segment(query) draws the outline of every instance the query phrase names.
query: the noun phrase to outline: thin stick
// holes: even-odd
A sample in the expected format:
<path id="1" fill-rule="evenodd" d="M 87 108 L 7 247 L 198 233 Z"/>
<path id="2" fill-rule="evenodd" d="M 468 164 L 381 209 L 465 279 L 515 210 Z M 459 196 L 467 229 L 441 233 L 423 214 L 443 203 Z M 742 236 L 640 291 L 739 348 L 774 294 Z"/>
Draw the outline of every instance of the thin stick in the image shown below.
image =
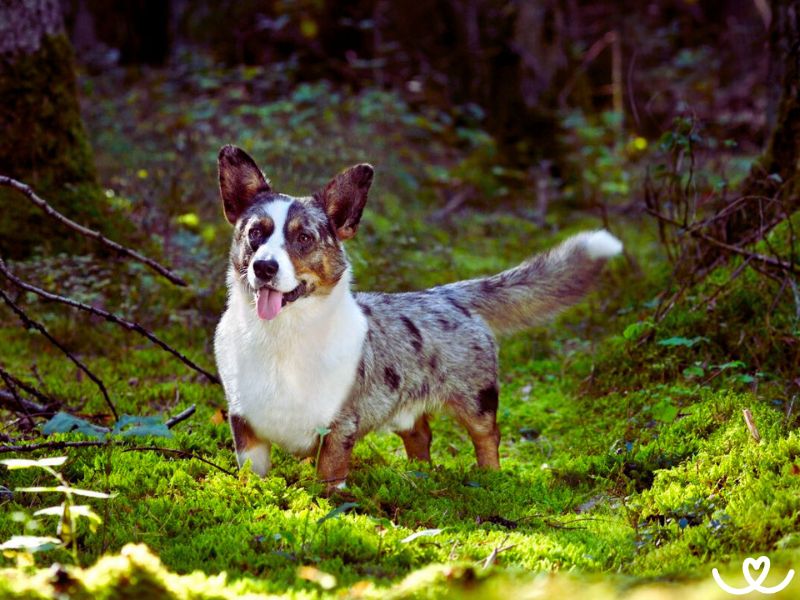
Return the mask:
<path id="1" fill-rule="evenodd" d="M 10 392 L 0 390 L 0 406 L 18 413 L 21 409 L 26 417 L 36 416 L 47 417 L 51 417 L 56 411 L 14 395 Z"/>
<path id="2" fill-rule="evenodd" d="M 0 257 L 0 273 L 13 284 L 20 289 L 31 292 L 50 301 L 58 302 L 103 318 L 126 329 L 138 333 L 177 358 L 192 369 L 200 373 L 213 383 L 219 384 L 220 382 L 218 378 L 195 363 L 179 351 L 163 341 L 150 331 L 139 324 L 104 310 L 75 300 L 71 298 L 62 296 L 52 293 L 28 283 L 15 276 L 8 268 L 5 262 Z"/>
<path id="3" fill-rule="evenodd" d="M 196 459 L 229 475 L 236 477 L 235 473 L 201 457 L 191 452 L 182 450 L 151 446 L 144 446 L 126 447 L 121 443 L 116 443 L 112 440 L 98 440 L 88 441 L 56 441 L 22 445 L 0 445 L 0 453 L 25 452 L 46 449 L 59 449 L 81 447 L 97 447 L 112 446 L 116 445 L 125 447 L 123 452 L 142 451 L 152 451 L 173 454 L 182 458 L 191 459 Z"/>
<path id="4" fill-rule="evenodd" d="M 154 446 L 144 446 L 140 447 L 125 448 L 124 452 L 139 451 L 154 451 L 164 453 L 174 454 L 181 458 L 192 459 L 196 459 L 225 473 L 231 476 L 236 477 L 235 473 L 197 455 L 191 452 L 180 450 Z"/>
<path id="5" fill-rule="evenodd" d="M 189 418 L 195 413 L 196 409 L 196 405 L 193 404 L 183 411 L 171 418 L 166 421 L 166 427 L 170 429 L 179 423 Z"/>
<path id="6" fill-rule="evenodd" d="M 48 404 L 57 405 L 61 403 L 48 396 L 36 388 L 24 382 L 11 374 L 0 364 L 0 374 L 4 379 L 7 378 L 16 386 L 39 400 Z"/>
<path id="7" fill-rule="evenodd" d="M 0 289 L 0 297 L 18 316 L 27 329 L 36 329 L 63 353 L 97 385 L 101 392 L 114 417 L 115 421 L 119 420 L 118 414 L 114 406 L 102 381 L 79 359 L 75 356 L 55 338 L 51 335 L 43 325 L 33 320 L 15 303 L 11 299 L 4 290 Z"/>
<path id="8" fill-rule="evenodd" d="M 183 279 L 167 268 L 155 261 L 106 237 L 99 232 L 88 228 L 73 221 L 56 210 L 52 206 L 39 196 L 27 185 L 10 177 L 0 175 L 0 185 L 12 188 L 23 194 L 34 204 L 55 220 L 84 236 L 98 241 L 103 245 L 146 265 L 163 276 L 174 284 L 186 287 L 187 283 Z"/>
<path id="9" fill-rule="evenodd" d="M 483 563 L 483 569 L 487 569 L 493 565 L 496 561 L 497 557 L 500 553 L 508 550 L 514 548 L 517 544 L 513 544 L 506 546 L 504 545 L 508 539 L 508 535 L 507 534 L 500 546 L 495 547 L 490 554 Z"/>

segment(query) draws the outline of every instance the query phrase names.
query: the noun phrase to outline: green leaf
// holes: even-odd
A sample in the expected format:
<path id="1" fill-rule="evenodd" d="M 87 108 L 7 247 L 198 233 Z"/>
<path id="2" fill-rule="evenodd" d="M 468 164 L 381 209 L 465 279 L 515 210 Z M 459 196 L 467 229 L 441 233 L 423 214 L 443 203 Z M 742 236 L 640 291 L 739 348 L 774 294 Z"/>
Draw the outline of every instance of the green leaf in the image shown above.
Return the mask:
<path id="1" fill-rule="evenodd" d="M 747 366 L 745 362 L 738 360 L 727 362 L 718 366 L 714 367 L 722 371 L 735 368 L 743 368 Z"/>
<path id="2" fill-rule="evenodd" d="M 419 531 L 412 534 L 401 540 L 401 543 L 408 543 L 418 538 L 423 537 L 432 537 L 437 535 L 442 532 L 442 529 L 428 529 Z"/>
<path id="3" fill-rule="evenodd" d="M 330 519 L 335 518 L 346 512 L 351 509 L 358 506 L 358 504 L 353 502 L 345 502 L 334 509 L 318 520 L 317 523 L 318 525 Z"/>
<path id="4" fill-rule="evenodd" d="M 698 336 L 690 339 L 683 337 L 673 337 L 658 341 L 658 345 L 667 346 L 671 347 L 678 346 L 691 347 L 703 341 L 708 341 L 708 339 L 702 336 Z"/>
<path id="5" fill-rule="evenodd" d="M 72 515 L 84 517 L 98 524 L 102 524 L 102 518 L 87 505 L 74 505 L 70 507 L 69 511 Z M 62 517 L 64 513 L 64 504 L 58 506 L 54 506 L 39 510 L 34 513 L 34 516 L 57 516 Z"/>
<path id="6" fill-rule="evenodd" d="M 87 421 L 64 412 L 58 412 L 43 426 L 42 432 L 47 435 L 51 435 L 55 433 L 68 433 L 73 431 L 77 431 L 91 437 L 98 439 L 104 439 L 107 435 L 110 429 L 95 425 Z"/>
<path id="7" fill-rule="evenodd" d="M 34 467 L 47 467 L 60 466 L 69 458 L 65 456 L 63 457 L 53 457 L 34 460 L 36 459 L 8 459 L 0 460 L 0 464 L 4 465 L 9 469 L 20 469 Z"/>
<path id="8" fill-rule="evenodd" d="M 43 487 L 36 487 L 16 488 L 16 492 L 32 492 L 36 493 L 47 492 L 53 492 L 70 493 L 74 495 L 96 498 L 101 498 L 105 499 L 112 498 L 117 494 L 106 494 L 106 493 L 87 490 L 60 485 L 61 486 Z"/>
<path id="9" fill-rule="evenodd" d="M 0 546 L 0 550 L 22 550 L 30 552 L 34 552 L 48 550 L 61 546 L 61 541 L 57 538 L 45 536 L 14 536 Z"/>
<path id="10" fill-rule="evenodd" d="M 651 412 L 652 415 L 655 419 L 665 423 L 673 422 L 678 413 L 678 408 L 674 406 L 670 398 L 664 398 L 652 407 Z"/>
<path id="11" fill-rule="evenodd" d="M 645 332 L 653 329 L 654 325 L 651 321 L 647 320 L 645 321 L 641 321 L 628 325 L 623 332 L 623 338 L 627 340 L 634 340 L 639 338 Z"/>
<path id="12" fill-rule="evenodd" d="M 683 376 L 687 378 L 693 378 L 700 377 L 704 376 L 705 372 L 701 366 L 693 365 L 695 366 L 690 366 L 686 368 L 682 371 Z"/>

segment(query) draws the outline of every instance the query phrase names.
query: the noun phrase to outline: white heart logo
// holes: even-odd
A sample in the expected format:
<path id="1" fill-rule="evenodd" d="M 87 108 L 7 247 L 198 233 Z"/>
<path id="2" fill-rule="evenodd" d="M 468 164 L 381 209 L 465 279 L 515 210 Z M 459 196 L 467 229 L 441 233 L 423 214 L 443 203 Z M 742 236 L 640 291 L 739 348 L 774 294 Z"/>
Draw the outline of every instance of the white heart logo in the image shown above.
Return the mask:
<path id="1" fill-rule="evenodd" d="M 775 586 L 761 586 L 770 571 L 770 559 L 765 556 L 761 556 L 756 559 L 750 558 L 745 559 L 742 566 L 742 571 L 745 579 L 750 585 L 745 588 L 733 588 L 723 581 L 717 569 L 712 568 L 712 574 L 718 586 L 725 591 L 733 595 L 743 595 L 755 591 L 765 594 L 773 594 L 786 588 L 792 579 L 795 573 L 794 569 L 790 569 L 783 581 L 779 584 Z M 759 576 L 755 580 L 751 573 L 752 568 Z"/>
<path id="2" fill-rule="evenodd" d="M 746 558 L 743 564 L 743 574 L 748 583 L 752 586 L 752 589 L 760 589 L 762 583 L 766 578 L 770 569 L 770 559 L 764 555 L 756 559 L 750 558 Z M 754 580 L 750 572 L 751 568 L 755 569 L 756 573 L 761 572 L 758 576 L 758 579 Z"/>

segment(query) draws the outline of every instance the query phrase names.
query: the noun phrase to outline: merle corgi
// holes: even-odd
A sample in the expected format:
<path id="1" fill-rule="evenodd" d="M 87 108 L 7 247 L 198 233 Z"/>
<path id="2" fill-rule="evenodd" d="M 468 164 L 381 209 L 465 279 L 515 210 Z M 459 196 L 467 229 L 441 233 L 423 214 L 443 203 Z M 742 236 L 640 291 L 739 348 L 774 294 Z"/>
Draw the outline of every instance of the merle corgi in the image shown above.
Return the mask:
<path id="1" fill-rule="evenodd" d="M 228 144 L 218 153 L 219 181 L 224 213 L 234 229 L 227 280 L 228 304 L 215 333 L 215 355 L 229 406 L 229 418 L 239 465 L 250 460 L 252 470 L 263 477 L 271 469 L 270 450 L 273 443 L 298 456 L 318 455 L 317 473 L 329 492 L 345 484 L 354 443 L 371 430 L 388 429 L 400 435 L 409 458 L 430 461 L 429 414 L 448 409 L 469 432 L 480 467 L 499 469 L 497 344 L 495 336 L 539 324 L 584 296 L 607 259 L 621 252 L 622 243 L 605 230 L 581 233 L 511 269 L 492 276 L 447 284 L 421 291 L 403 293 L 353 292 L 351 272 L 343 242 L 355 236 L 373 178 L 373 167 L 364 163 L 345 169 L 312 195 L 297 198 L 275 191 L 251 157 L 242 150 Z"/>

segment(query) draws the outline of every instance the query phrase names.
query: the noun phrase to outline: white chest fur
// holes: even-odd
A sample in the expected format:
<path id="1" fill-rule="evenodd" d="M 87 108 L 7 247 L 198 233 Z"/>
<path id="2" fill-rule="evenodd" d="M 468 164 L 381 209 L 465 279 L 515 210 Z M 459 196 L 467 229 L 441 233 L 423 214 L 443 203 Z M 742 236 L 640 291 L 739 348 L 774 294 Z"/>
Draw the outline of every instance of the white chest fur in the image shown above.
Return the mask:
<path id="1" fill-rule="evenodd" d="M 351 390 L 367 330 L 367 322 L 349 290 L 348 273 L 328 296 L 311 296 L 285 307 L 274 321 L 263 321 L 258 318 L 251 298 L 236 284 L 231 287 L 229 305 L 217 329 L 215 340 L 215 355 L 231 413 L 244 417 L 258 437 L 277 444 L 292 453 L 307 454 L 313 450 L 318 428 L 329 427 Z"/>

